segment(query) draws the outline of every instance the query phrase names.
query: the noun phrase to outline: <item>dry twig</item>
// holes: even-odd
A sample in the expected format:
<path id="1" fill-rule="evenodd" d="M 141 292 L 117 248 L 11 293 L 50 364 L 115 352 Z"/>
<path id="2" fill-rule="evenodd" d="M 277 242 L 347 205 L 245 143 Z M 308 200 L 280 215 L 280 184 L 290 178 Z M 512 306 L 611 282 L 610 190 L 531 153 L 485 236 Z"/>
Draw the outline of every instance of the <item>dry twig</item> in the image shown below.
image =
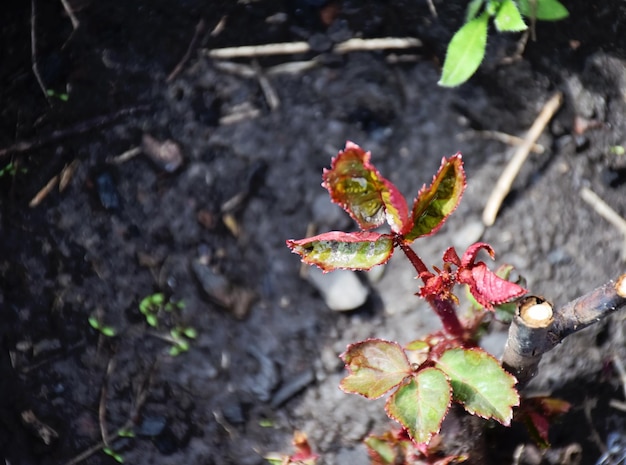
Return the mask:
<path id="1" fill-rule="evenodd" d="M 79 21 L 72 9 L 71 6 L 67 0 L 61 0 L 61 2 L 72 24 L 74 30 L 76 30 L 79 26 Z"/>
<path id="2" fill-rule="evenodd" d="M 29 207 L 33 208 L 39 205 L 56 186 L 59 181 L 59 177 L 60 176 L 56 175 L 51 178 L 45 186 L 33 197 L 29 203 Z"/>
<path id="3" fill-rule="evenodd" d="M 482 215 L 483 223 L 487 226 L 493 225 L 498 212 L 505 198 L 510 191 L 513 183 L 528 155 L 533 145 L 537 140 L 546 126 L 560 106 L 562 101 L 562 94 L 557 91 L 546 103 L 524 139 L 524 143 L 520 145 L 498 180 L 487 202 Z"/>
<path id="4" fill-rule="evenodd" d="M 280 103 L 279 97 L 266 76 L 260 66 L 255 59 L 253 62 L 253 67 L 255 74 L 269 107 L 272 111 L 277 109 L 279 107 Z"/>
<path id="5" fill-rule="evenodd" d="M 622 260 L 626 262 L 626 220 L 622 217 L 614 210 L 600 197 L 587 187 L 583 187 L 580 192 L 582 199 L 590 205 L 596 212 L 620 231 L 624 238 L 622 248 Z"/>
<path id="6" fill-rule="evenodd" d="M 195 28 L 194 34 L 185 53 L 179 62 L 166 79 L 168 83 L 174 80 L 183 69 L 184 66 L 189 59 L 193 50 L 197 43 L 199 38 L 205 27 L 204 19 L 201 19 L 198 23 Z"/>
<path id="7" fill-rule="evenodd" d="M 306 42 L 290 42 L 248 46 L 232 47 L 209 50 L 204 50 L 208 57 L 222 59 L 245 58 L 251 58 L 263 56 L 286 55 L 306 53 L 311 51 L 310 45 Z M 419 47 L 422 45 L 419 39 L 410 37 L 402 38 L 389 37 L 389 38 L 366 39 L 354 38 L 338 44 L 333 48 L 333 52 L 341 54 L 357 51 L 367 51 L 393 49 L 402 49 Z"/>
<path id="8" fill-rule="evenodd" d="M 98 412 L 99 424 L 102 440 L 105 447 L 110 447 L 109 440 L 109 436 L 106 419 L 106 411 L 107 387 L 110 374 L 112 373 L 115 367 L 115 361 L 114 357 L 111 357 L 108 362 L 105 374 L 102 385 Z"/>
<path id="9" fill-rule="evenodd" d="M 121 436 L 121 431 L 129 430 L 133 427 L 141 409 L 146 401 L 151 386 L 158 362 L 159 359 L 155 360 L 150 369 L 135 398 L 135 402 L 129 414 L 129 418 L 123 426 L 113 433 L 107 435 L 110 442 L 114 441 Z M 76 465 L 85 460 L 95 453 L 107 447 L 103 440 L 82 452 L 63 465 Z"/>
<path id="10" fill-rule="evenodd" d="M 31 19 L 30 24 L 31 46 L 31 57 L 32 69 L 40 88 L 44 95 L 47 102 L 50 106 L 50 102 L 46 87 L 40 74 L 37 61 L 36 46 L 36 11 L 35 0 L 31 0 Z"/>
<path id="11" fill-rule="evenodd" d="M 458 135 L 458 140 L 466 140 L 473 137 L 479 137 L 485 139 L 491 139 L 513 146 L 519 146 L 523 144 L 525 139 L 520 137 L 514 136 L 503 132 L 490 130 L 470 130 Z M 535 143 L 531 144 L 531 151 L 538 154 L 544 153 L 545 149 L 543 145 Z"/>
<path id="12" fill-rule="evenodd" d="M 150 109 L 150 105 L 142 105 L 134 107 L 126 108 L 113 113 L 100 116 L 78 123 L 68 128 L 57 130 L 42 138 L 34 140 L 17 142 L 8 147 L 0 148 L 0 159 L 5 156 L 15 153 L 21 153 L 36 149 L 51 143 L 56 142 L 67 137 L 87 132 L 101 126 L 107 125 L 112 123 L 121 117 L 130 115 Z"/>

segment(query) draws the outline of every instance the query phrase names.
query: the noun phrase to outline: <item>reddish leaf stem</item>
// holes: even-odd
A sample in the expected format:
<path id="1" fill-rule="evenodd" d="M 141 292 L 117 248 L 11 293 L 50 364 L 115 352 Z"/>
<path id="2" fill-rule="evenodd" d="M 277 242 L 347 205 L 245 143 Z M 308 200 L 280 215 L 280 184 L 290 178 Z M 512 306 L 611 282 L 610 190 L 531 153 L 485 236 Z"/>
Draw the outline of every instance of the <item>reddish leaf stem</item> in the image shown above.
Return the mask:
<path id="1" fill-rule="evenodd" d="M 448 300 L 443 300 L 435 298 L 428 298 L 428 302 L 439 317 L 446 332 L 456 338 L 463 340 L 465 339 L 465 332 L 456 313 L 452 303 Z"/>
<path id="2" fill-rule="evenodd" d="M 444 300 L 433 298 L 426 299 L 436 313 L 439 317 L 446 332 L 451 335 L 457 338 L 464 339 L 465 332 L 461 323 L 452 304 L 449 300 Z M 425 284 L 424 273 L 430 273 L 427 267 L 411 247 L 400 238 L 396 238 L 396 242 L 405 254 Z"/>
<path id="3" fill-rule="evenodd" d="M 423 262 L 410 246 L 404 242 L 401 238 L 397 237 L 396 240 L 397 245 L 401 248 L 417 272 L 419 277 L 424 273 L 430 272 Z"/>

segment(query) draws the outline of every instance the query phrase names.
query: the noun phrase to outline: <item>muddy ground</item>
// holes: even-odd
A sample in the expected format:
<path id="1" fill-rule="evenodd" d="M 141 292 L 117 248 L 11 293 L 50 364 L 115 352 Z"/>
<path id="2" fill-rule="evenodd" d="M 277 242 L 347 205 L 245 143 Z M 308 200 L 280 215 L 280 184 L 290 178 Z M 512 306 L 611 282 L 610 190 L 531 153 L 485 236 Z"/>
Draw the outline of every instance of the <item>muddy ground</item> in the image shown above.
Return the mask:
<path id="1" fill-rule="evenodd" d="M 0 454 L 7 464 L 66 464 L 127 424 L 137 437 L 110 440 L 113 450 L 132 464 L 260 464 L 268 451 L 289 451 L 293 430 L 304 430 L 324 464 L 367 464 L 362 438 L 390 426 L 381 404 L 343 394 L 337 387 L 344 372 L 338 357 L 348 343 L 374 336 L 407 342 L 439 325 L 413 294 L 418 289 L 409 265 L 396 256 L 376 279 L 363 279 L 371 293 L 365 304 L 352 312 L 330 311 L 319 292 L 300 275 L 300 263 L 285 247 L 285 239 L 304 237 L 311 224 L 320 231 L 353 227 L 349 219 L 330 204 L 320 184 L 322 170 L 348 139 L 371 151 L 379 170 L 411 198 L 433 175 L 442 157 L 463 152 L 469 187 L 461 205 L 438 236 L 415 244 L 427 264 L 437 264 L 445 247 L 482 239 L 494 245 L 498 263 L 513 263 L 527 279 L 532 292 L 562 304 L 624 272 L 624 236 L 579 196 L 583 186 L 593 190 L 621 216 L 626 215 L 626 155 L 619 155 L 626 136 L 626 8 L 622 2 L 565 1 L 572 17 L 562 22 L 536 25 L 537 42 L 529 41 L 521 57 L 514 57 L 519 35 L 491 36 L 486 63 L 469 83 L 453 91 L 436 86 L 447 42 L 462 21 L 465 2 L 434 1 L 436 17 L 425 1 L 316 2 L 311 0 L 230 2 L 180 1 L 69 2 L 81 25 L 75 30 L 61 2 L 35 2 L 35 66 L 44 88 L 55 92 L 46 98 L 33 72 L 31 42 L 32 9 L 28 1 L 5 7 L 1 33 L 0 162 L 14 166 L 0 176 L 1 197 Z M 623 387 L 613 360 L 626 358 L 621 313 L 570 338 L 547 357 L 529 391 L 549 392 L 574 406 L 552 429 L 552 447 L 541 459 L 523 429 L 459 424 L 449 440 L 479 463 L 594 463 L 612 445 L 618 455 L 602 463 L 618 464 L 626 437 L 624 414 L 611 400 L 624 401 Z M 512 150 L 510 146 L 477 135 L 487 129 L 522 136 L 551 95 L 563 91 L 564 104 L 539 140 L 546 152 L 529 157 L 493 227 L 483 229 L 479 215 Z M 228 69 L 206 52 L 221 47 L 307 41 L 311 52 L 228 60 L 241 66 Z M 336 54 L 332 45 L 354 37 L 389 37 L 417 37 L 423 45 L 412 49 Z M 159 292 L 185 307 L 160 314 L 158 328 L 149 328 L 138 309 L 142 298 Z M 168 139 L 179 147 L 183 162 L 168 164 L 147 155 L 149 142 L 126 161 L 115 158 L 142 145 L 147 135 L 158 145 Z M 177 325 L 194 328 L 198 334 L 187 353 L 170 357 L 166 331 Z M 67 166 L 76 168 L 62 192 L 56 184 L 31 207 L 32 199 Z M 496 330 L 484 342 L 495 353 L 501 351 L 507 333 Z M 277 73 L 275 66 L 315 59 L 314 67 Z M 90 317 L 115 330 L 116 337 L 105 337 L 87 323 Z M 83 460 L 87 464 L 116 463 L 99 450 Z"/>

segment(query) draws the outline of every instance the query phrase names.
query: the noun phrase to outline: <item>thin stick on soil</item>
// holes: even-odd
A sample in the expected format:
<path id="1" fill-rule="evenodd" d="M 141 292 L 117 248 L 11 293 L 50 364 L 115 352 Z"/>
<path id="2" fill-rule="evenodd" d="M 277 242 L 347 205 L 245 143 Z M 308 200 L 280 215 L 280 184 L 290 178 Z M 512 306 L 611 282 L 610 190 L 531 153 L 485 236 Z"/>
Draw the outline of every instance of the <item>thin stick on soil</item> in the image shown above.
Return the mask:
<path id="1" fill-rule="evenodd" d="M 611 281 L 555 310 L 552 305 L 542 299 L 532 296 L 522 299 L 509 329 L 509 333 L 503 357 L 503 366 L 518 379 L 518 388 L 523 388 L 536 374 L 538 365 L 544 353 L 552 349 L 566 337 L 595 323 L 626 306 L 626 273 L 615 281 Z"/>
<path id="2" fill-rule="evenodd" d="M 255 74 L 269 107 L 272 111 L 277 109 L 280 105 L 280 101 L 278 96 L 276 92 L 273 87 L 256 60 L 253 60 L 253 67 Z"/>
<path id="3" fill-rule="evenodd" d="M 166 82 L 169 83 L 175 79 L 182 71 L 185 65 L 189 59 L 194 48 L 195 48 L 201 33 L 205 30 L 205 22 L 202 18 L 198 23 L 195 28 L 194 34 L 187 49 L 185 53 L 179 62 L 166 79 Z"/>
<path id="4" fill-rule="evenodd" d="M 582 199 L 586 202 L 601 216 L 619 230 L 623 237 L 622 251 L 621 253 L 623 262 L 626 261 L 626 220 L 622 217 L 614 210 L 601 198 L 593 191 L 585 187 L 583 187 L 580 192 Z"/>
<path id="5" fill-rule="evenodd" d="M 122 432 L 130 430 L 134 426 L 137 421 L 139 413 L 147 398 L 158 363 L 158 359 L 156 359 L 150 368 L 145 380 L 136 396 L 134 404 L 129 415 L 129 419 L 125 422 L 123 426 L 113 433 L 107 435 L 110 443 L 121 437 Z M 75 465 L 85 460 L 94 454 L 107 446 L 104 441 L 100 441 L 82 452 L 63 465 Z"/>
<path id="6" fill-rule="evenodd" d="M 474 137 L 479 137 L 485 139 L 492 139 L 506 144 L 512 146 L 519 146 L 523 144 L 526 139 L 498 131 L 488 130 L 471 130 L 463 133 L 458 136 L 458 140 L 465 140 Z M 534 153 L 540 154 L 544 153 L 545 149 L 543 145 L 535 143 L 533 143 L 530 150 Z"/>
<path id="7" fill-rule="evenodd" d="M 39 190 L 35 196 L 33 197 L 29 203 L 29 207 L 33 208 L 39 205 L 57 185 L 59 181 L 59 177 L 60 176 L 56 175 L 50 179 L 43 188 Z"/>
<path id="8" fill-rule="evenodd" d="M 142 148 L 138 146 L 128 150 L 119 155 L 112 157 L 108 157 L 106 160 L 107 163 L 112 164 L 122 164 L 136 157 L 142 152 Z"/>
<path id="9" fill-rule="evenodd" d="M 251 58 L 264 56 L 285 55 L 301 54 L 310 52 L 311 48 L 308 42 L 291 42 L 287 43 L 279 43 L 249 46 L 231 47 L 204 51 L 211 58 L 223 59 L 242 58 Z M 335 46 L 332 51 L 336 53 L 341 54 L 357 51 L 368 51 L 394 49 L 403 49 L 420 47 L 422 44 L 419 39 L 410 37 L 401 38 L 389 37 L 387 38 L 366 39 L 354 38 L 340 43 Z"/>
<path id="10" fill-rule="evenodd" d="M 483 223 L 487 226 L 491 226 L 494 222 L 503 201 L 510 191 L 513 183 L 526 159 L 531 149 L 549 122 L 560 106 L 562 101 L 562 94 L 557 91 L 546 103 L 524 139 L 524 143 L 520 145 L 499 178 L 487 202 L 482 215 Z"/>
<path id="11" fill-rule="evenodd" d="M 74 13 L 70 5 L 67 0 L 61 0 L 61 2 L 72 24 L 74 31 L 78 28 L 80 23 L 78 19 Z"/>
<path id="12" fill-rule="evenodd" d="M 115 367 L 115 361 L 114 357 L 111 357 L 108 362 L 102 386 L 98 412 L 100 430 L 101 432 L 102 442 L 105 447 L 110 447 L 109 442 L 109 437 L 106 419 L 106 411 L 107 387 L 110 374 L 112 373 Z"/>
<path id="13" fill-rule="evenodd" d="M 112 113 L 96 117 L 76 124 L 64 129 L 56 130 L 40 139 L 17 142 L 8 147 L 0 148 L 0 159 L 10 154 L 21 153 L 36 149 L 68 137 L 84 133 L 105 125 L 111 124 L 121 117 L 128 116 L 140 112 L 149 110 L 152 106 L 146 105 L 139 106 L 122 109 Z"/>
<path id="14" fill-rule="evenodd" d="M 30 23 L 31 47 L 31 57 L 32 69 L 40 88 L 43 93 L 47 103 L 51 106 L 50 100 L 47 92 L 46 87 L 40 74 L 37 61 L 36 44 L 36 13 L 35 0 L 31 0 L 31 19 Z"/>

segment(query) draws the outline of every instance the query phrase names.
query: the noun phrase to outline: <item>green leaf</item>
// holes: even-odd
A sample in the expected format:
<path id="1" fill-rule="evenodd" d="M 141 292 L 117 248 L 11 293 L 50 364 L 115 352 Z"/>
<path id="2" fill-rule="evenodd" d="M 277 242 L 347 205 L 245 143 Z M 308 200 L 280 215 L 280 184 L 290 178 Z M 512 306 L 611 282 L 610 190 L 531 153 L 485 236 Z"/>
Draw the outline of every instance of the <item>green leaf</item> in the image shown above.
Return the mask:
<path id="1" fill-rule="evenodd" d="M 97 318 L 92 316 L 88 318 L 88 321 L 91 327 L 97 330 L 99 330 L 101 329 L 101 325 Z"/>
<path id="2" fill-rule="evenodd" d="M 183 332 L 186 337 L 190 339 L 196 339 L 198 334 L 196 330 L 195 329 L 191 327 L 188 327 L 184 329 Z"/>
<path id="3" fill-rule="evenodd" d="M 415 451 L 413 442 L 401 431 L 395 431 L 387 430 L 382 435 L 378 436 L 371 435 L 365 438 L 363 442 L 367 447 L 371 465 L 394 465 L 407 463 L 407 460 L 414 455 Z"/>
<path id="4" fill-rule="evenodd" d="M 157 318 L 154 314 L 147 314 L 146 317 L 146 321 L 150 327 L 157 327 L 158 323 L 158 319 Z"/>
<path id="5" fill-rule="evenodd" d="M 332 161 L 330 170 L 325 169 L 323 176 L 324 181 L 322 185 L 329 191 L 332 201 L 338 204 L 352 216 L 362 229 L 368 230 L 382 225 L 386 220 L 394 232 L 402 232 L 410 226 L 408 219 L 408 210 L 405 199 L 394 185 L 383 177 L 370 162 L 370 153 L 363 151 L 358 145 L 347 141 L 345 149 L 338 154 Z"/>
<path id="6" fill-rule="evenodd" d="M 504 0 L 498 10 L 494 19 L 494 23 L 498 31 L 503 32 L 518 32 L 528 29 L 518 9 L 513 0 Z"/>
<path id="7" fill-rule="evenodd" d="M 401 386 L 390 396 L 385 407 L 389 416 L 399 422 L 406 428 L 413 440 L 420 444 L 428 444 L 432 436 L 438 432 L 450 405 L 451 399 L 450 385 L 443 372 L 435 368 L 427 368 L 418 372 L 408 383 Z"/>
<path id="8" fill-rule="evenodd" d="M 430 235 L 438 231 L 448 217 L 457 207 L 463 194 L 466 184 L 466 178 L 463 166 L 461 153 L 457 153 L 448 160 L 443 157 L 441 166 L 438 172 L 434 177 L 431 186 L 426 189 L 425 185 L 420 191 L 417 198 L 414 202 L 412 213 L 413 227 L 405 237 L 406 241 L 412 241 L 419 237 Z"/>
<path id="9" fill-rule="evenodd" d="M 480 10 L 483 5 L 485 0 L 471 0 L 467 7 L 466 18 L 466 22 L 470 21 L 475 18 L 478 14 Z"/>
<path id="10" fill-rule="evenodd" d="M 387 262 L 392 255 L 394 243 L 392 236 L 369 232 L 346 233 L 337 231 L 333 231 L 309 238 L 298 240 L 286 240 L 287 246 L 295 253 L 300 255 L 303 262 L 317 266 L 326 272 L 342 268 L 356 270 L 369 270 L 374 266 Z"/>
<path id="11" fill-rule="evenodd" d="M 528 17 L 546 21 L 555 21 L 563 19 L 569 16 L 569 13 L 564 5 L 563 5 L 557 0 L 518 0 L 517 3 L 518 8 L 521 14 Z"/>
<path id="12" fill-rule="evenodd" d="M 519 396 L 514 386 L 517 380 L 504 370 L 495 358 L 481 349 L 452 349 L 445 352 L 436 362 L 436 366 L 448 376 L 452 387 L 454 400 L 461 403 L 468 412 L 484 418 L 492 418 L 505 425 L 509 426 L 512 415 L 512 407 L 519 405 Z"/>
<path id="13" fill-rule="evenodd" d="M 487 12 L 484 13 L 468 22 L 457 31 L 448 46 L 447 52 L 442 71 L 442 76 L 437 84 L 447 87 L 455 87 L 465 82 L 472 76 L 479 66 L 483 59 L 486 50 L 487 30 L 489 16 Z"/>
<path id="14" fill-rule="evenodd" d="M 117 433 L 119 437 L 126 438 L 134 438 L 135 436 L 135 434 L 132 429 L 131 429 L 121 428 L 123 429 L 119 429 Z"/>
<path id="15" fill-rule="evenodd" d="M 341 356 L 349 372 L 348 376 L 342 380 L 340 386 L 345 392 L 358 394 L 371 399 L 379 398 L 391 389 L 401 383 L 411 372 L 411 366 L 401 346 L 397 343 L 378 339 L 371 339 L 349 345 L 346 351 Z"/>
<path id="16" fill-rule="evenodd" d="M 102 334 L 105 336 L 109 337 L 113 337 L 116 335 L 116 331 L 113 327 L 107 326 L 103 326 L 101 329 Z"/>

